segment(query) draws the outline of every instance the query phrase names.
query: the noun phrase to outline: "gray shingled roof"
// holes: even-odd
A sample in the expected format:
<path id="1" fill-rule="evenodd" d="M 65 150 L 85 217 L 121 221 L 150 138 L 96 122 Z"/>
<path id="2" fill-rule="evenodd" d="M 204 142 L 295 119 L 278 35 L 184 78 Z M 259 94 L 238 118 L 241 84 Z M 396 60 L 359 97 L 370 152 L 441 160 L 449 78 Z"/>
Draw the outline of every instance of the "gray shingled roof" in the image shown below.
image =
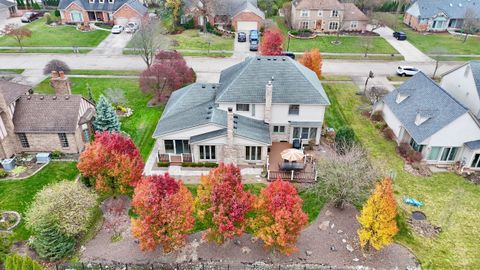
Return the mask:
<path id="1" fill-rule="evenodd" d="M 59 4 L 58 9 L 65 9 L 73 2 L 86 10 L 91 11 L 103 11 L 114 12 L 118 9 L 125 4 L 127 4 L 137 11 L 142 15 L 147 13 L 148 9 L 144 6 L 137 0 L 116 0 L 112 3 L 109 2 L 109 0 L 105 0 L 104 3 L 101 3 L 97 0 L 94 1 L 94 3 L 90 3 L 89 0 L 60 0 Z"/>
<path id="2" fill-rule="evenodd" d="M 25 94 L 31 90 L 32 88 L 31 86 L 15 83 L 3 80 L 0 80 L 0 93 L 3 97 L 8 105 L 17 100 L 21 95 Z"/>
<path id="3" fill-rule="evenodd" d="M 153 137 L 157 137 L 174 132 L 209 124 L 217 125 L 220 129 L 224 129 L 227 125 L 227 112 L 222 110 L 218 109 L 214 103 L 215 96 L 218 86 L 215 84 L 209 84 L 195 83 L 173 92 L 165 108 L 164 113 L 158 123 L 155 131 Z M 235 115 L 235 134 L 250 139 L 266 143 L 270 143 L 270 137 L 268 125 L 261 121 L 238 115 Z M 191 138 L 197 141 L 206 137 L 212 136 L 212 134 L 203 134 Z"/>
<path id="4" fill-rule="evenodd" d="M 413 3 L 418 3 L 420 14 L 420 18 L 430 18 L 440 12 L 444 12 L 451 18 L 462 18 L 465 16 L 466 10 L 473 10 L 480 17 L 480 2 L 477 0 L 418 0 Z"/>
<path id="5" fill-rule="evenodd" d="M 83 97 L 80 95 L 69 95 L 67 100 L 65 96 L 57 97 L 50 95 L 43 95 L 35 94 L 33 95 L 22 95 L 18 100 L 16 104 L 13 120 L 14 124 L 14 132 L 19 133 L 74 133 L 78 124 L 80 107 Z"/>
<path id="6" fill-rule="evenodd" d="M 427 76 L 424 73 L 420 72 L 410 79 L 403 83 L 400 87 L 386 95 L 383 100 L 384 102 L 399 120 L 403 126 L 417 143 L 421 143 L 444 127 L 469 111 Z M 418 126 L 415 123 L 417 113 L 430 116 L 430 118 Z M 409 96 L 397 105 L 396 100 L 398 93 Z"/>
<path id="7" fill-rule="evenodd" d="M 232 10 L 230 15 L 233 16 L 235 16 L 240 13 L 247 10 L 252 12 L 257 15 L 263 19 L 265 19 L 265 15 L 263 11 L 259 9 L 256 5 L 250 1 L 245 1 L 242 3 L 233 10 Z"/>
<path id="8" fill-rule="evenodd" d="M 330 103 L 321 83 L 314 72 L 288 57 L 280 56 L 275 57 L 271 56 L 259 56 L 248 58 L 243 62 L 233 66 L 221 72 L 220 81 L 216 102 L 255 103 L 265 103 L 265 85 L 274 77 L 272 103 L 301 104 L 314 104 L 329 105 Z"/>
<path id="9" fill-rule="evenodd" d="M 480 61 L 478 60 L 476 61 L 471 61 L 469 62 L 473 76 L 476 86 L 477 91 L 480 98 Z"/>
<path id="10" fill-rule="evenodd" d="M 209 132 L 191 137 L 190 139 L 190 143 L 194 143 L 217 137 L 224 136 L 227 134 L 227 130 L 228 129 L 225 128 L 221 129 Z"/>
<path id="11" fill-rule="evenodd" d="M 465 145 L 466 146 L 472 150 L 475 150 L 480 149 L 480 140 L 478 140 L 474 141 L 466 142 Z"/>

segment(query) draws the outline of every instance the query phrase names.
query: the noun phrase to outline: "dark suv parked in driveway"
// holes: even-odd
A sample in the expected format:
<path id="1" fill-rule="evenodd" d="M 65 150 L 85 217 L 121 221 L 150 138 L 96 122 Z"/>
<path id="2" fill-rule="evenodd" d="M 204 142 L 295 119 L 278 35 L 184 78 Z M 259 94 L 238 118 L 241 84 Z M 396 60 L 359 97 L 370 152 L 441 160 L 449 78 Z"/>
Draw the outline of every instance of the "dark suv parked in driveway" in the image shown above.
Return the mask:
<path id="1" fill-rule="evenodd" d="M 406 33 L 402 32 L 398 32 L 396 30 L 393 34 L 393 38 L 394 37 L 398 40 L 406 40 L 407 38 L 407 37 Z"/>
<path id="2" fill-rule="evenodd" d="M 247 38 L 246 33 L 244 32 L 239 32 L 238 35 L 238 42 L 246 42 Z"/>
<path id="3" fill-rule="evenodd" d="M 27 12 L 23 14 L 21 18 L 21 22 L 25 23 L 29 23 L 37 19 L 42 16 L 42 14 L 37 12 Z"/>

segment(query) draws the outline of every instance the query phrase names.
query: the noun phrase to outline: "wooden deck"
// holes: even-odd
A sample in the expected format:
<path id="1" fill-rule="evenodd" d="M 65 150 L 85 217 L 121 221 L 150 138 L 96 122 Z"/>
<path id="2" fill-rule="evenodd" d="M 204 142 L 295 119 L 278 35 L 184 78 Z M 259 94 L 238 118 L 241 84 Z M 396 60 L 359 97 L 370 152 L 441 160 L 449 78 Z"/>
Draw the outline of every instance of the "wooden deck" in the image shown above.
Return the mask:
<path id="1" fill-rule="evenodd" d="M 269 154 L 268 165 L 268 181 L 272 181 L 277 179 L 279 177 L 285 180 L 294 182 L 298 182 L 307 183 L 316 181 L 316 168 L 315 163 L 305 162 L 305 166 L 303 170 L 297 171 L 285 171 L 281 170 L 280 165 L 283 161 L 280 153 L 286 149 L 292 148 L 292 145 L 290 143 L 282 142 L 274 142 L 270 148 Z"/>

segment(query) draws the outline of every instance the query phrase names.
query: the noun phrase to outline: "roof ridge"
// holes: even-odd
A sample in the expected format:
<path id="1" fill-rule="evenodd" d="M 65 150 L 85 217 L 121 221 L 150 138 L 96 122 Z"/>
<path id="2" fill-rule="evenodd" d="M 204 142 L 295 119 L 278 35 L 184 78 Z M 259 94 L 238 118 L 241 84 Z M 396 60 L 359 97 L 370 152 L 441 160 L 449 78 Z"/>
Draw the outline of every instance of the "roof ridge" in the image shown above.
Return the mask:
<path id="1" fill-rule="evenodd" d="M 215 97 L 215 102 L 217 102 L 225 93 L 228 89 L 228 87 L 232 85 L 245 71 L 249 65 L 253 62 L 254 57 L 248 57 L 245 61 L 237 64 L 238 65 L 243 65 L 241 72 L 239 72 L 231 82 L 226 86 L 225 85 L 225 90 L 221 92 L 221 94 Z M 233 65 L 235 66 L 237 65 Z M 232 68 L 233 66 L 232 67 L 229 68 Z M 247 64 L 244 64 L 245 63 Z"/>

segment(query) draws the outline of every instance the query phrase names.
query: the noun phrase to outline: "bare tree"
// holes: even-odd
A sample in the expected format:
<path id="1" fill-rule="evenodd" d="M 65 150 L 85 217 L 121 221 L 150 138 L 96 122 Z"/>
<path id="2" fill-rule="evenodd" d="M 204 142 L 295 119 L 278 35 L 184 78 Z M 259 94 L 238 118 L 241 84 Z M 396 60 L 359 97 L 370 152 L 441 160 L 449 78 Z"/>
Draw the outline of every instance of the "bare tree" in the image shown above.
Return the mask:
<path id="1" fill-rule="evenodd" d="M 386 89 L 387 88 L 376 86 L 374 86 L 372 87 L 366 91 L 366 97 L 371 101 L 372 105 L 374 105 L 379 101 L 387 94 L 390 92 Z"/>
<path id="2" fill-rule="evenodd" d="M 328 154 L 319 159 L 318 164 L 318 174 L 320 181 L 314 186 L 309 189 L 309 191 L 320 197 L 324 196 L 331 201 L 333 201 L 336 207 L 343 208 L 347 203 L 354 204 L 360 204 L 367 198 L 375 183 L 379 178 L 379 174 L 370 163 L 366 152 L 358 145 L 354 144 L 347 148 L 342 148 L 342 151 L 336 151 L 335 149 Z"/>
<path id="3" fill-rule="evenodd" d="M 463 42 L 466 42 L 467 38 L 469 34 L 473 34 L 480 30 L 480 20 L 478 16 L 474 10 L 472 9 L 467 9 L 465 13 L 462 28 L 461 27 L 463 34 L 464 32 L 464 37 Z"/>
<path id="4" fill-rule="evenodd" d="M 133 43 L 134 43 L 136 49 L 140 49 L 140 54 L 143 60 L 146 64 L 148 69 L 150 67 L 154 59 L 155 53 L 159 49 L 160 45 L 158 38 L 160 30 L 160 24 L 158 20 L 150 19 L 146 19 L 141 23 L 137 32 L 134 37 Z"/>
<path id="5" fill-rule="evenodd" d="M 364 57 L 367 57 L 368 55 L 369 50 L 373 47 L 373 36 L 367 35 L 363 35 L 365 36 L 361 36 L 360 41 L 360 45 L 364 50 Z"/>
<path id="6" fill-rule="evenodd" d="M 20 26 L 16 24 L 12 23 L 10 23 L 5 26 L 3 30 L 0 31 L 0 34 L 10 37 L 14 38 L 18 43 L 20 47 L 21 50 L 23 50 L 23 45 L 22 43 L 23 39 L 31 37 L 32 33 L 32 31 L 27 28 L 23 26 Z"/>
<path id="7" fill-rule="evenodd" d="M 431 56 L 435 61 L 435 67 L 432 79 L 435 79 L 436 74 L 439 66 L 439 62 L 442 58 L 442 55 L 444 55 L 448 53 L 448 52 L 449 51 L 442 47 L 435 47 L 428 51 Z"/>

